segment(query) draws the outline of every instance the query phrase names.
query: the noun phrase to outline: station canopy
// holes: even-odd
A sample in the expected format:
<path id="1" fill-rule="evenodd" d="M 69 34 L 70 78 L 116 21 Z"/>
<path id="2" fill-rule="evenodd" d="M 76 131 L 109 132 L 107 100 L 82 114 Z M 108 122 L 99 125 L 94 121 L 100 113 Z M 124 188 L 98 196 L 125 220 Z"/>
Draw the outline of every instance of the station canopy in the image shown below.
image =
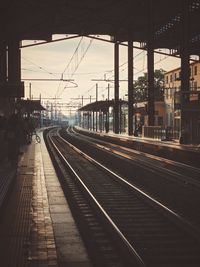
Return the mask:
<path id="1" fill-rule="evenodd" d="M 149 37 L 149 25 L 153 22 L 153 32 L 152 36 L 154 43 L 154 49 L 161 48 L 168 48 L 179 52 L 180 38 L 183 29 L 182 25 L 183 7 L 184 2 L 188 5 L 189 17 L 189 54 L 200 55 L 200 0 L 100 0 L 43 0 L 2 0 L 0 6 L 0 19 L 1 39 L 6 41 L 13 40 L 45 40 L 50 41 L 53 34 L 61 34 L 96 35 L 107 35 L 114 36 L 114 40 L 121 42 L 131 40 L 145 45 Z"/>
<path id="2" fill-rule="evenodd" d="M 34 111 L 41 111 L 46 109 L 41 105 L 40 100 L 32 100 L 26 99 L 28 100 L 24 100 L 20 99 L 22 100 L 18 100 L 16 104 L 16 107 L 25 111 L 25 112 L 32 113 Z"/>
<path id="3" fill-rule="evenodd" d="M 79 111 L 94 111 L 96 112 L 101 111 L 105 112 L 108 111 L 109 107 L 114 107 L 115 105 L 115 101 L 113 100 L 107 100 L 105 101 L 101 100 L 103 101 L 98 101 L 90 103 L 80 108 Z M 122 105 L 128 105 L 128 102 L 123 100 L 119 100 L 119 104 Z"/>

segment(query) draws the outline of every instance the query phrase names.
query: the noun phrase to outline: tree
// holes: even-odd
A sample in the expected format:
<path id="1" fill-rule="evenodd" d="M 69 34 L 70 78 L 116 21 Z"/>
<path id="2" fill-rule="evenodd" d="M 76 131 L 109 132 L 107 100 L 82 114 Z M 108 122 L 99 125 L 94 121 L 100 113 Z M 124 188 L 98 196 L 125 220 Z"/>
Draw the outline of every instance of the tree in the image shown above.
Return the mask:
<path id="1" fill-rule="evenodd" d="M 143 74 L 145 75 L 138 77 L 137 81 L 135 81 L 134 86 L 134 102 L 142 102 L 147 101 L 148 97 L 148 74 L 146 73 Z M 154 71 L 154 86 L 155 100 L 163 100 L 164 94 L 164 75 L 165 71 L 163 69 L 159 69 Z"/>

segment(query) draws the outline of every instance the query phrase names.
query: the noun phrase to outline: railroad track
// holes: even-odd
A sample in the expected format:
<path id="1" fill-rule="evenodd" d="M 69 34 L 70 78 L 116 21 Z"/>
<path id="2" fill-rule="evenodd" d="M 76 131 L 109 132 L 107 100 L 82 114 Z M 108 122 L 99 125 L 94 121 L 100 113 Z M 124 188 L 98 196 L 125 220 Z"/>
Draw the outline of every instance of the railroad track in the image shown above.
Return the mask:
<path id="1" fill-rule="evenodd" d="M 160 157 L 143 152 L 132 149 L 119 145 L 109 143 L 105 141 L 100 140 L 94 137 L 87 136 L 74 130 L 74 128 L 68 128 L 68 132 L 80 137 L 84 137 L 85 140 L 93 145 L 97 146 L 102 149 L 109 151 L 113 154 L 115 154 L 125 158 L 130 159 L 136 163 L 143 166 L 143 168 L 149 169 L 156 170 L 157 173 L 162 173 L 163 171 L 167 174 L 170 174 L 165 178 L 170 179 L 173 177 L 176 181 L 181 183 L 185 185 L 186 184 L 200 189 L 200 168 L 193 167 L 183 163 L 178 162 L 168 159 Z"/>
<path id="2" fill-rule="evenodd" d="M 61 133 L 64 137 L 82 150 L 86 151 L 91 157 L 96 159 L 106 166 L 125 178 L 131 183 L 141 189 L 169 207 L 179 213 L 197 227 L 200 227 L 200 219 L 199 206 L 200 196 L 199 191 L 200 169 L 183 164 L 150 155 L 149 154 L 125 148 L 125 147 L 94 139 L 90 137 L 86 137 L 74 132 L 70 127 L 67 131 Z"/>
<path id="3" fill-rule="evenodd" d="M 99 236 L 104 236 L 103 240 L 97 242 L 93 241 L 93 245 L 97 245 L 97 243 L 103 243 L 104 249 L 100 246 L 102 263 L 98 266 L 141 266 L 158 267 L 166 266 L 175 267 L 182 266 L 195 267 L 200 266 L 200 244 L 199 231 L 183 218 L 138 188 L 134 186 L 118 175 L 93 159 L 69 143 L 54 132 L 51 135 L 51 146 L 67 167 L 68 171 L 65 177 L 62 181 L 63 187 L 69 192 L 71 187 L 72 191 L 77 195 L 73 198 L 80 200 L 81 205 L 77 205 L 80 209 L 77 213 L 85 212 L 84 217 L 88 219 L 88 228 L 88 232 L 94 232 L 90 235 L 95 237 L 95 230 L 97 234 L 100 228 L 102 232 Z M 84 211 L 80 211 L 82 207 L 87 207 Z M 90 230 L 91 225 L 96 226 Z M 74 180 L 79 185 L 76 187 Z M 91 222 L 88 218 L 93 218 Z M 107 250 L 104 246 L 106 242 Z M 73 186 L 69 185 L 73 182 Z M 94 255 L 98 255 L 97 251 Z"/>

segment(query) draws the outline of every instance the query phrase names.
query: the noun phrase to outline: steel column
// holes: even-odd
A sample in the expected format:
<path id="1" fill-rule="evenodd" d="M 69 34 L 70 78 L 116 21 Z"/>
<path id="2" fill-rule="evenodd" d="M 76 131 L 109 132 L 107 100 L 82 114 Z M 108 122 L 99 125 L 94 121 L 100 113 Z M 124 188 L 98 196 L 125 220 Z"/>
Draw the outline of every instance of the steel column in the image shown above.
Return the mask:
<path id="1" fill-rule="evenodd" d="M 117 135 L 119 132 L 119 44 L 120 43 L 116 42 L 114 48 L 114 72 L 115 76 L 114 89 L 115 90 L 114 93 L 115 104 L 114 105 L 114 131 Z"/>
<path id="2" fill-rule="evenodd" d="M 189 43 L 189 13 L 189 2 L 190 1 L 186 0 L 182 2 L 182 24 L 181 43 L 180 47 L 181 61 L 181 137 L 180 141 L 183 143 L 188 143 L 189 135 L 189 122 L 190 118 L 187 118 L 184 108 L 185 102 L 187 101 L 188 95 L 184 95 L 183 92 L 191 90 L 190 89 L 190 64 Z"/>
<path id="3" fill-rule="evenodd" d="M 90 127 L 90 115 L 88 110 L 87 119 L 87 128 L 89 131 Z"/>
<path id="4" fill-rule="evenodd" d="M 148 125 L 150 126 L 154 126 L 154 115 L 155 111 L 154 104 L 155 100 L 154 91 L 154 48 L 153 44 L 154 38 L 154 34 L 153 11 L 153 7 L 152 0 L 149 0 L 148 3 L 148 32 L 147 51 L 147 59 L 148 79 Z"/>
<path id="5" fill-rule="evenodd" d="M 181 91 L 189 91 L 190 85 L 189 79 L 190 77 L 190 71 L 189 73 L 190 68 L 190 64 L 189 45 L 189 5 L 188 0 L 186 0 L 182 2 L 182 32 L 180 49 L 181 55 Z"/>
<path id="6" fill-rule="evenodd" d="M 0 44 L 0 82 L 6 82 L 7 78 L 7 56 L 6 45 L 5 43 L 1 41 Z"/>
<path id="7" fill-rule="evenodd" d="M 98 130 L 98 112 L 96 110 L 96 121 L 95 119 L 96 125 L 96 133 Z"/>
<path id="8" fill-rule="evenodd" d="M 19 41 L 10 41 L 8 45 L 8 81 L 11 82 L 20 82 L 21 80 L 21 51 L 19 47 Z"/>
<path id="9" fill-rule="evenodd" d="M 119 102 L 119 132 L 121 135 L 122 131 L 122 114 L 121 110 L 122 110 L 121 106 L 121 102 Z"/>
<path id="10" fill-rule="evenodd" d="M 133 135 L 133 41 L 131 40 L 129 40 L 128 45 L 128 133 L 129 135 Z"/>
<path id="11" fill-rule="evenodd" d="M 98 100 L 98 84 L 96 84 L 96 103 Z M 97 133 L 98 128 L 97 121 L 98 123 L 97 117 L 98 119 L 98 113 L 96 110 L 96 131 Z"/>
<path id="12" fill-rule="evenodd" d="M 102 123 L 101 118 L 101 109 L 99 112 L 99 117 L 98 115 L 99 119 L 99 124 L 98 122 L 99 126 L 99 130 L 101 133 L 102 129 L 101 124 Z"/>
<path id="13" fill-rule="evenodd" d="M 106 112 L 106 127 L 105 128 L 107 129 L 105 129 L 108 134 L 109 130 L 109 106 Z"/>
<path id="14" fill-rule="evenodd" d="M 109 108 L 108 106 L 107 114 L 107 118 L 108 132 L 109 130 L 109 126 L 110 128 L 109 123 Z M 110 98 L 110 85 L 108 82 L 108 102 Z"/>
<path id="15" fill-rule="evenodd" d="M 93 132 L 95 130 L 94 123 L 94 111 L 92 111 L 93 117 L 93 121 L 92 119 L 93 125 Z"/>

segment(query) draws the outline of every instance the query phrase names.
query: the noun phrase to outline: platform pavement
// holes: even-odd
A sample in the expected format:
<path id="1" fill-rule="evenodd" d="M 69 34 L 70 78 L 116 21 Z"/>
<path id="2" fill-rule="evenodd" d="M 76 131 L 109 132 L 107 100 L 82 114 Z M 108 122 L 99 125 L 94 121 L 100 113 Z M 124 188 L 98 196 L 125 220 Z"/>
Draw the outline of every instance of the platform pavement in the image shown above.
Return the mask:
<path id="1" fill-rule="evenodd" d="M 3 208 L 8 195 L 16 176 L 16 168 L 12 166 L 8 160 L 9 159 L 6 159 L 0 163 L 0 212 L 2 208 Z"/>
<path id="2" fill-rule="evenodd" d="M 92 267 L 82 240 L 80 236 L 68 205 L 63 193 L 41 134 L 42 143 L 38 144 L 34 142 L 26 148 L 22 156 L 18 165 L 17 175 L 5 207 L 0 215 L 0 266 L 5 267 L 42 267 L 46 266 L 57 267 Z"/>
<path id="3" fill-rule="evenodd" d="M 110 131 L 107 133 L 104 131 L 96 131 L 90 130 L 77 126 L 76 125 L 77 130 L 79 130 L 87 132 L 91 132 L 91 133 L 103 136 L 109 136 L 114 138 L 118 138 L 122 140 L 132 140 L 137 141 L 142 143 L 146 143 L 157 144 L 168 147 L 172 147 L 183 150 L 193 151 L 200 152 L 200 144 L 180 144 L 178 140 L 163 140 L 150 138 L 138 136 L 133 136 L 135 135 L 130 136 L 127 134 L 125 134 L 121 133 L 117 134 L 112 131 Z"/>

